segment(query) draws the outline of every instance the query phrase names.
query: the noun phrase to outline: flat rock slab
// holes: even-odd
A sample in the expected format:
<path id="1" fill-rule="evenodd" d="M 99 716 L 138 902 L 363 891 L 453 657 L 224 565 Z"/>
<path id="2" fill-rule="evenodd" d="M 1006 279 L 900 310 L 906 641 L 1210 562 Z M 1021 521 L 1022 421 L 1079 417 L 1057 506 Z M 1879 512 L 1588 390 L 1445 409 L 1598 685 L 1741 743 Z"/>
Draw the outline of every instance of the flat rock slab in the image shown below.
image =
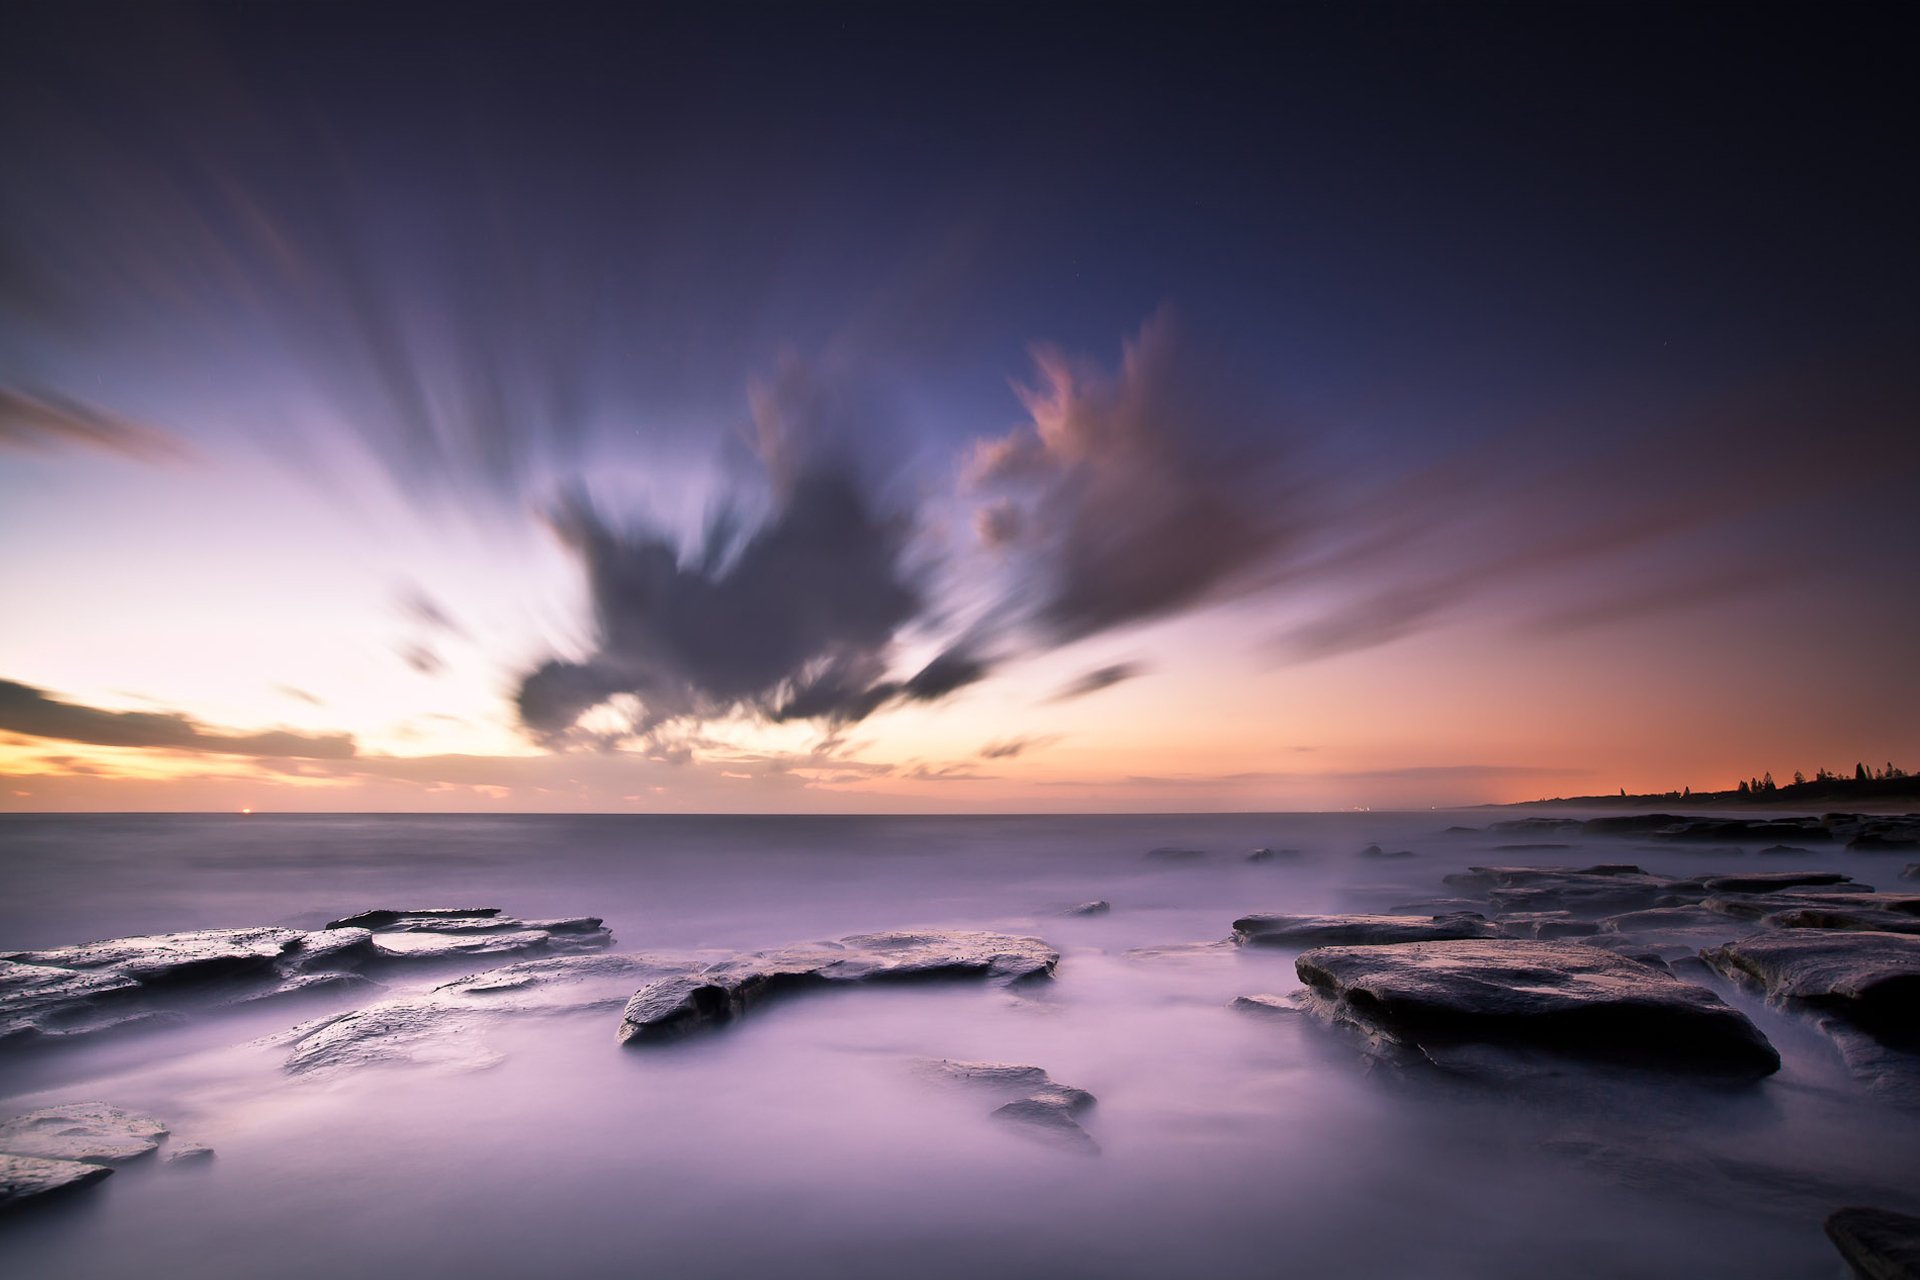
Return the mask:
<path id="1" fill-rule="evenodd" d="M 423 994 L 399 997 L 305 1023 L 266 1042 L 285 1048 L 284 1070 L 295 1076 L 320 1077 L 371 1067 L 403 1065 L 474 1071 L 495 1065 L 502 1059 L 486 1042 L 487 1029 L 502 1016 L 619 1008 L 625 1004 L 637 978 L 698 969 L 711 961 L 665 959 L 648 955 L 588 954 L 544 957 L 456 978 Z"/>
<path id="2" fill-rule="evenodd" d="M 244 928 L 194 931 L 111 940 L 37 951 L 8 953 L 3 959 L 70 970 L 109 970 L 147 986 L 203 980 L 270 970 L 277 958 L 305 935 L 299 930 L 276 928 Z"/>
<path id="3" fill-rule="evenodd" d="M 1257 913 L 1233 921 L 1233 939 L 1238 944 L 1268 946 L 1377 945 L 1409 942 L 1493 937 L 1496 928 L 1482 916 L 1471 912 L 1435 916 L 1350 914 L 1340 915 L 1289 915 Z"/>
<path id="4" fill-rule="evenodd" d="M 921 1065 L 926 1074 L 994 1092 L 1007 1099 L 990 1114 L 995 1120 L 1014 1124 L 1030 1135 L 1088 1153 L 1098 1153 L 1098 1145 L 1080 1123 L 1079 1116 L 1094 1106 L 1096 1099 L 1089 1091 L 1055 1082 L 1047 1071 L 1036 1066 L 998 1063 L 935 1060 Z"/>
<path id="5" fill-rule="evenodd" d="M 1105 900 L 1094 900 L 1066 909 L 1058 914 L 1067 917 L 1091 917 L 1109 914 L 1112 909 L 1111 903 Z"/>
<path id="6" fill-rule="evenodd" d="M 1858 1277 L 1868 1280 L 1920 1280 L 1920 1218 L 1874 1208 L 1851 1207 L 1838 1210 L 1827 1219 L 1824 1230 Z"/>
<path id="7" fill-rule="evenodd" d="M 0 1153 L 99 1164 L 117 1164 L 143 1156 L 156 1149 L 168 1132 L 167 1127 L 156 1120 L 100 1102 L 84 1102 L 40 1109 L 0 1122 Z"/>
<path id="8" fill-rule="evenodd" d="M 12 1212 L 49 1196 L 95 1183 L 110 1175 L 113 1170 L 104 1166 L 74 1161 L 8 1154 L 0 1154 L 0 1213 Z"/>
<path id="9" fill-rule="evenodd" d="M 716 964 L 696 974 L 663 979 L 638 990 L 627 1004 L 618 1035 L 622 1043 L 668 1038 L 733 1020 L 764 999 L 776 994 L 832 984 L 958 978 L 986 978 L 1012 982 L 1052 975 L 1060 954 L 1041 939 L 980 932 L 893 933 L 854 935 L 833 943 L 812 944 L 743 956 Z"/>
<path id="10" fill-rule="evenodd" d="M 361 970 L 498 955 L 547 955 L 605 948 L 614 940 L 599 918 L 581 916 L 529 922 L 500 915 L 497 907 L 376 909 L 334 921 L 327 929 L 311 931 L 272 927 L 202 930 L 99 941 L 75 946 L 0 954 L 0 1041 L 54 1042 L 145 1022 L 179 1019 L 190 1008 L 227 1007 L 365 983 Z"/>
<path id="11" fill-rule="evenodd" d="M 1839 873 L 1807 871 L 1764 873 L 1707 877 L 1703 882 L 1706 888 L 1715 893 L 1766 893 L 1790 888 L 1853 885 L 1851 877 Z M 1866 892 L 1866 886 L 1858 886 L 1854 891 Z"/>
<path id="12" fill-rule="evenodd" d="M 1681 879 L 1649 873 L 1633 864 L 1599 864 L 1581 868 L 1523 866 L 1478 866 L 1443 877 L 1445 883 L 1458 888 L 1483 891 L 1496 911 L 1506 914 L 1564 911 L 1593 916 L 1698 902 L 1708 891 L 1699 879 Z"/>
<path id="13" fill-rule="evenodd" d="M 1309 1006 L 1328 1020 L 1350 1024 L 1402 1047 L 1427 1050 L 1461 1044 L 1524 1046 L 1592 1060 L 1754 1079 L 1778 1070 L 1779 1056 L 1751 1022 L 1712 993 L 1643 963 L 1583 943 L 1510 940 L 1469 940 L 1315 949 L 1297 958 L 1295 971 L 1310 990 Z"/>
<path id="14" fill-rule="evenodd" d="M 1908 934 L 1795 930 L 1761 933 L 1702 953 L 1707 964 L 1725 975 L 1760 986 L 1772 1000 L 1832 1011 L 1867 1029 L 1906 1041 L 1920 1038 L 1920 937 Z"/>
<path id="15" fill-rule="evenodd" d="M 325 928 L 333 929 L 353 927 L 371 929 L 387 928 L 407 919 L 478 920 L 499 916 L 502 910 L 497 907 L 470 907 L 466 908 L 424 908 L 402 909 L 381 908 L 367 910 L 329 922 Z"/>

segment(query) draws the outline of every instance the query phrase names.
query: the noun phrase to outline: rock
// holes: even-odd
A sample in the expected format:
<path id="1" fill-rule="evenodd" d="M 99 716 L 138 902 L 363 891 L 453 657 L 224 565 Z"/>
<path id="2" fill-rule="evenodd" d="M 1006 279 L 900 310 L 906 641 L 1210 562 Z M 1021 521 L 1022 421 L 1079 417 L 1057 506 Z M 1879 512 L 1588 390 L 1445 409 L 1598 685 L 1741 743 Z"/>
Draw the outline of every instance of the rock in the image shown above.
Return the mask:
<path id="1" fill-rule="evenodd" d="M 1145 856 L 1149 860 L 1174 863 L 1198 861 L 1203 859 L 1207 856 L 1204 850 L 1178 847 L 1164 846 L 1149 850 Z"/>
<path id="2" fill-rule="evenodd" d="M 1920 1280 L 1920 1218 L 1875 1208 L 1849 1207 L 1836 1211 L 1826 1219 L 1825 1231 L 1856 1275 L 1864 1280 Z"/>
<path id="3" fill-rule="evenodd" d="M 139 987 L 134 979 L 116 972 L 80 971 L 0 959 L 0 1045 L 19 1037 L 59 1034 L 62 1027 L 73 1026 L 83 1014 L 99 1015 L 101 998 Z M 104 1021 L 114 1021 L 110 1013 Z"/>
<path id="4" fill-rule="evenodd" d="M 376 1066 L 403 1064 L 458 1070 L 481 1070 L 502 1060 L 485 1042 L 485 1030 L 498 1016 L 604 1008 L 610 1010 L 624 1006 L 636 976 L 695 971 L 710 962 L 698 959 L 676 960 L 650 956 L 589 954 L 540 958 L 454 979 L 424 994 L 405 996 L 317 1019 L 266 1041 L 289 1050 L 282 1066 L 292 1075 L 317 1076 Z"/>
<path id="5" fill-rule="evenodd" d="M 1042 1094 L 1012 1101 L 997 1108 L 991 1115 L 997 1120 L 1014 1122 L 1028 1127 L 1042 1135 L 1091 1154 L 1098 1154 L 1098 1145 L 1078 1121 L 1077 1113 L 1082 1107 L 1066 1097 L 1053 1094 Z"/>
<path id="6" fill-rule="evenodd" d="M 291 1075 L 308 1075 L 399 1063 L 407 1063 L 472 1070 L 494 1065 L 501 1058 L 480 1041 L 480 1018 L 427 998 L 384 1002 L 303 1024 L 275 1040 L 290 1048 L 283 1065 Z"/>
<path id="7" fill-rule="evenodd" d="M 7 1154 L 0 1154 L 0 1213 L 9 1213 L 53 1195 L 95 1183 L 111 1175 L 112 1168 L 74 1161 Z"/>
<path id="8" fill-rule="evenodd" d="M 362 968 L 495 955 L 584 951 L 608 946 L 613 938 L 597 917 L 576 917 L 530 922 L 500 916 L 497 907 L 367 911 L 312 932 L 272 927 L 205 930 L 118 939 L 0 956 L 0 1043 L 19 1039 L 59 1040 L 161 1019 L 178 1020 L 183 1006 L 232 1007 L 267 999 L 365 984 Z M 353 922 L 371 921 L 378 931 Z"/>
<path id="9" fill-rule="evenodd" d="M 1247 855 L 1247 862 L 1262 863 L 1278 860 L 1293 860 L 1303 856 L 1303 851 L 1296 848 L 1284 848 L 1278 849 L 1263 847 L 1254 850 Z"/>
<path id="10" fill-rule="evenodd" d="M 553 943 L 553 935 L 537 930 L 519 930 L 507 932 L 470 935 L 414 932 L 375 935 L 374 947 L 382 959 L 427 960 L 456 959 L 460 957 L 523 953 L 547 948 Z"/>
<path id="11" fill-rule="evenodd" d="M 1867 886 L 1854 886 L 1850 876 L 1833 872 L 1804 871 L 1748 874 L 1705 878 L 1702 883 L 1711 893 L 1768 893 L 1783 889 L 1822 886 L 1832 886 L 1834 892 L 1869 892 Z M 1850 886 L 1844 890 L 1837 887 L 1842 885 Z"/>
<path id="12" fill-rule="evenodd" d="M 1310 991 L 1309 1007 L 1331 1021 L 1356 1026 L 1371 1036 L 1434 1058 L 1436 1051 L 1467 1042 L 1530 1047 L 1593 1060 L 1757 1079 L 1779 1069 L 1779 1057 L 1758 1030 L 1743 1016 L 1709 992 L 1649 966 L 1582 943 L 1505 940 L 1468 940 L 1316 949 L 1299 956 L 1295 969 Z"/>
<path id="13" fill-rule="evenodd" d="M 149 987 L 271 972 L 280 955 L 303 938 L 302 931 L 278 928 L 245 928 L 194 931 L 111 940 L 48 950 L 8 953 L 2 959 L 71 970 L 108 970 Z"/>
<path id="14" fill-rule="evenodd" d="M 785 992 L 838 983 L 970 977 L 993 978 L 1011 983 L 1051 975 L 1060 954 L 1039 939 L 980 932 L 896 933 L 853 935 L 836 943 L 820 943 L 743 956 L 716 964 L 698 973 L 664 979 L 639 989 L 627 1004 L 619 1032 L 621 1043 L 662 1039 L 731 1021 L 768 997 Z"/>
<path id="15" fill-rule="evenodd" d="M 1499 936 L 1545 940 L 1585 937 L 1598 933 L 1602 926 L 1599 922 L 1577 919 L 1569 911 L 1549 911 L 1507 914 L 1501 917 L 1494 924 Z"/>
<path id="16" fill-rule="evenodd" d="M 332 921 L 325 926 L 329 929 L 350 928 L 378 929 L 390 926 L 407 919 L 481 919 L 499 916 L 502 909 L 496 907 L 477 908 L 371 909 Z"/>
<path id="17" fill-rule="evenodd" d="M 1920 934 L 1920 918 L 1895 912 L 1878 910 L 1843 910 L 1826 907 L 1807 907 L 1779 912 L 1764 918 L 1764 923 L 1777 928 L 1816 929 Z"/>
<path id="18" fill-rule="evenodd" d="M 1267 993 L 1237 997 L 1229 1006 L 1240 1012 L 1265 1016 L 1294 1016 L 1301 1012 L 1297 1003 L 1285 997 Z"/>
<path id="19" fill-rule="evenodd" d="M 1632 864 L 1601 864 L 1580 868 L 1514 866 L 1478 866 L 1443 877 L 1445 883 L 1459 888 L 1484 890 L 1494 909 L 1503 915 L 1566 911 L 1592 916 L 1695 902 L 1706 892 L 1703 883 L 1651 874 Z"/>
<path id="20" fill-rule="evenodd" d="M 1505 843 L 1494 846 L 1495 852 L 1522 852 L 1555 851 L 1569 850 L 1577 846 L 1565 843 L 1543 842 L 1545 843 Z"/>
<path id="21" fill-rule="evenodd" d="M 1907 1044 L 1920 1028 L 1920 936 L 1872 932 L 1831 932 L 1794 929 L 1759 934 L 1701 953 L 1707 963 L 1722 974 L 1760 986 L 1772 1001 L 1834 1012 L 1884 1038 Z"/>
<path id="22" fill-rule="evenodd" d="M 161 1122 L 100 1102 L 83 1102 L 39 1109 L 0 1123 L 0 1153 L 99 1164 L 120 1164 L 155 1151 L 169 1131 Z"/>
<path id="23" fill-rule="evenodd" d="M 1782 844 L 1777 844 L 1758 850 L 1761 856 L 1812 856 L 1812 851 L 1801 847 Z"/>
<path id="24" fill-rule="evenodd" d="M 1283 946 L 1310 946 L 1327 944 L 1372 945 L 1448 939 L 1484 938 L 1494 936 L 1495 929 L 1482 915 L 1467 913 L 1438 916 L 1411 916 L 1353 914 L 1339 915 L 1284 915 L 1259 913 L 1233 921 L 1233 940 L 1242 945 Z"/>
<path id="25" fill-rule="evenodd" d="M 966 1083 L 1002 1094 L 1019 1094 L 992 1111 L 993 1119 L 1017 1123 L 1034 1134 L 1091 1153 L 1098 1153 L 1098 1146 L 1079 1122 L 1078 1116 L 1092 1107 L 1097 1099 L 1085 1090 L 1055 1082 L 1044 1069 L 1025 1065 L 937 1060 L 923 1064 L 924 1071 L 941 1078 Z"/>
<path id="26" fill-rule="evenodd" d="M 1088 917 L 1105 915 L 1111 912 L 1112 908 L 1111 903 L 1105 900 L 1094 900 L 1066 909 L 1058 914 L 1068 917 Z"/>
<path id="27" fill-rule="evenodd" d="M 1410 850 L 1386 850 L 1377 844 L 1370 844 L 1360 851 L 1360 856 L 1368 858 L 1381 859 L 1400 859 L 1411 858 L 1416 855 Z"/>
<path id="28" fill-rule="evenodd" d="M 189 1165 L 210 1163 L 216 1155 L 214 1149 L 202 1143 L 190 1142 L 173 1148 L 166 1157 L 166 1162 L 170 1165 Z"/>
<path id="29" fill-rule="evenodd" d="M 1913 863 L 1907 865 L 1900 874 L 1900 879 L 1911 880 L 1920 880 L 1920 863 Z"/>
<path id="30" fill-rule="evenodd" d="M 1909 836 L 1867 832 L 1854 837 L 1846 842 L 1846 849 L 1855 852 L 1904 852 L 1920 849 L 1920 839 Z"/>

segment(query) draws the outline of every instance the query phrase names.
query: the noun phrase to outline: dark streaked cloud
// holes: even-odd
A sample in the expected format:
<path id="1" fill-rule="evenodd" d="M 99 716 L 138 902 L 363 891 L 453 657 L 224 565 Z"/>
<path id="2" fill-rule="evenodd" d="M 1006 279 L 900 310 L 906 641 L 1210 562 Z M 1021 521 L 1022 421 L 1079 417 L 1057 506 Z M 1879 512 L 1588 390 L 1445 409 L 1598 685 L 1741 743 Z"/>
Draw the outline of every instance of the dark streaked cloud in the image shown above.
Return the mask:
<path id="1" fill-rule="evenodd" d="M 926 609 L 925 585 L 906 563 L 907 523 L 880 510 L 851 466 L 798 464 L 801 469 L 780 494 L 774 513 L 732 551 L 729 528 L 717 524 L 692 564 L 683 564 L 674 545 L 660 533 L 622 534 L 582 499 L 559 511 L 554 526 L 582 561 L 594 616 L 596 648 L 582 660 L 549 659 L 523 679 L 517 700 L 523 722 L 540 735 L 564 735 L 585 712 L 625 694 L 638 702 L 632 729 L 643 734 L 674 720 L 718 716 L 744 709 L 775 720 L 857 721 L 891 700 L 933 701 L 983 677 L 986 663 L 964 646 L 951 647 L 904 681 L 888 677 L 896 637 Z"/>
<path id="2" fill-rule="evenodd" d="M 35 737 L 113 747 L 162 749 L 213 754 L 331 760 L 351 759 L 356 753 L 354 739 L 346 734 L 312 735 L 280 730 L 244 734 L 213 728 L 178 712 L 115 712 L 62 701 L 35 687 L 0 679 L 0 729 Z"/>
<path id="3" fill-rule="evenodd" d="M 1048 700 L 1055 703 L 1069 701 L 1087 696 L 1136 677 L 1144 673 L 1145 668 L 1135 663 L 1119 663 L 1099 667 L 1070 682 Z"/>
<path id="4" fill-rule="evenodd" d="M 187 447 L 164 430 L 123 417 L 94 405 L 48 391 L 29 392 L 15 387 L 0 386 L 0 446 L 45 452 L 69 447 L 91 448 L 147 463 L 177 462 L 192 456 Z"/>
<path id="5" fill-rule="evenodd" d="M 982 759 L 1014 758 L 1027 752 L 1050 745 L 1059 740 L 1059 735 L 1033 735 L 1029 736 L 1018 736 L 989 743 L 983 746 L 977 754 Z"/>
<path id="6" fill-rule="evenodd" d="M 1270 401 L 1208 363 L 1162 311 L 1127 345 L 1115 376 L 1048 347 L 1035 349 L 1039 385 L 1018 389 L 1032 421 L 1003 436 L 978 442 L 966 467 L 965 482 L 983 498 L 974 523 L 984 542 L 1017 559 L 1037 627 L 1058 642 L 1170 615 L 1230 594 L 1295 535 L 1302 509 L 1280 464 L 1290 434 Z"/>

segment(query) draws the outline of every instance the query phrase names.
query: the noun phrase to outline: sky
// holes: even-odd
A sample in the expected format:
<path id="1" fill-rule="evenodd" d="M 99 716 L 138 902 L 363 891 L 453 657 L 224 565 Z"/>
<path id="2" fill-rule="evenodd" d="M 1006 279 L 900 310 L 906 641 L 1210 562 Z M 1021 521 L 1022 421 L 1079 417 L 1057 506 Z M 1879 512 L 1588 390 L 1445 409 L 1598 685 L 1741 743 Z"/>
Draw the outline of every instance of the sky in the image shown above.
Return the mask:
<path id="1" fill-rule="evenodd" d="M 0 808 L 8 810 L 894 812 L 1406 808 L 1689 787 L 1919 758 L 1920 258 L 1909 79 L 1891 5 L 1074 5 L 21 3 L 0 17 Z"/>

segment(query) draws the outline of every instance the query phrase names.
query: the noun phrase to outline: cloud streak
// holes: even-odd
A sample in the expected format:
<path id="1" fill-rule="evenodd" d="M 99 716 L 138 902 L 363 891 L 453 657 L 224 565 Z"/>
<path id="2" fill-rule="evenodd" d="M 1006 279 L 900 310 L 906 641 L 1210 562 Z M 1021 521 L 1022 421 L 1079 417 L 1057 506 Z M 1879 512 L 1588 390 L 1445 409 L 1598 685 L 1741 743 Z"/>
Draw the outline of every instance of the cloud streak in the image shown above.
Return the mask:
<path id="1" fill-rule="evenodd" d="M 179 462 L 192 456 L 187 447 L 166 431 L 123 417 L 91 404 L 47 391 L 29 392 L 15 387 L 0 386 L 0 446 L 40 452 L 76 447 L 88 448 L 151 464 Z"/>
<path id="2" fill-rule="evenodd" d="M 32 737 L 112 747 L 154 749 L 226 755 L 344 761 L 356 755 L 354 739 L 346 734 L 311 735 L 282 730 L 243 734 L 214 728 L 178 712 L 115 712 L 62 701 L 35 687 L 0 679 L 0 729 Z"/>

